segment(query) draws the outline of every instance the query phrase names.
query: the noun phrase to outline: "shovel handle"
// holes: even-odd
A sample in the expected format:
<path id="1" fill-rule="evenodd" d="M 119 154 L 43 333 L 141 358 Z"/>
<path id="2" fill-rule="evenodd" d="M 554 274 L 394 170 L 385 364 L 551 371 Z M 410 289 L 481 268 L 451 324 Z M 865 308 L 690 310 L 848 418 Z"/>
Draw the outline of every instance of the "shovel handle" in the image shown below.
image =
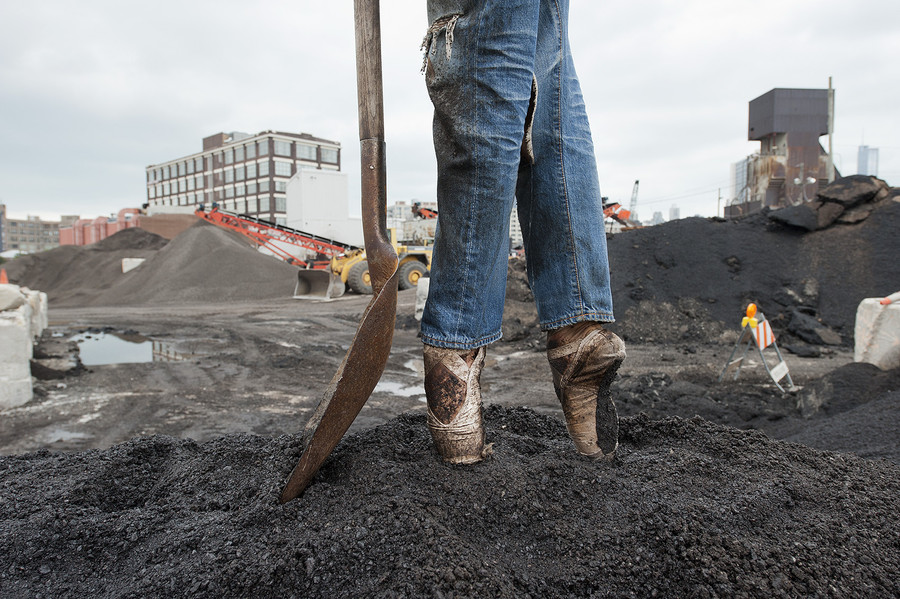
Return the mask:
<path id="1" fill-rule="evenodd" d="M 375 139 L 384 140 L 383 92 L 379 0 L 355 0 L 355 26 L 360 140 Z"/>
<path id="2" fill-rule="evenodd" d="M 386 222 L 387 205 L 381 44 L 379 0 L 354 0 L 355 18 L 361 169 L 362 226 L 368 265 L 374 293 L 377 294 L 394 273 L 397 267 L 397 256 L 387 231 Z"/>

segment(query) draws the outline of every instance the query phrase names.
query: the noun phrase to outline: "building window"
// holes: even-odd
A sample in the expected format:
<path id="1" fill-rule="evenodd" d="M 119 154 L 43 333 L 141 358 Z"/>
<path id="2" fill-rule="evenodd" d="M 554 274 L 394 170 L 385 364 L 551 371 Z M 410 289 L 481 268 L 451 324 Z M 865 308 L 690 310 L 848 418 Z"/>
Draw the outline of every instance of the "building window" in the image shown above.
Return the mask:
<path id="1" fill-rule="evenodd" d="M 163 170 L 164 176 L 165 179 L 169 179 L 170 177 L 170 166 L 166 165 Z"/>
<path id="2" fill-rule="evenodd" d="M 229 148 L 225 150 L 224 155 L 224 163 L 227 164 L 232 164 L 234 160 L 234 153 L 232 148 Z"/>
<path id="3" fill-rule="evenodd" d="M 168 196 L 169 195 L 171 190 L 169 182 L 166 182 L 163 187 L 164 195 Z"/>
<path id="4" fill-rule="evenodd" d="M 226 169 L 224 172 L 224 177 L 225 183 L 230 183 L 234 181 L 234 173 L 233 169 Z"/>
<path id="5" fill-rule="evenodd" d="M 269 175 L 269 161 L 265 161 L 258 164 L 258 176 L 262 177 Z"/>
<path id="6" fill-rule="evenodd" d="M 338 152 L 336 149 L 326 148 L 321 148 L 321 158 L 322 162 L 334 163 L 338 163 Z"/>
<path id="7" fill-rule="evenodd" d="M 286 190 L 286 186 L 287 182 L 286 181 L 276 180 L 275 183 L 275 191 L 278 192 L 285 192 Z"/>
<path id="8" fill-rule="evenodd" d="M 270 201 L 268 197 L 264 197 L 259 199 L 259 212 L 269 212 L 270 208 Z"/>
<path id="9" fill-rule="evenodd" d="M 286 212 L 286 198 L 282 197 L 275 197 L 275 212 L 279 212 L 283 213 Z"/>
<path id="10" fill-rule="evenodd" d="M 297 144 L 297 158 L 306 160 L 315 161 L 317 160 L 316 151 L 316 147 L 304 144 Z"/>
<path id="11" fill-rule="evenodd" d="M 268 139 L 264 139 L 259 142 L 259 155 L 262 156 L 268 155 Z"/>
<path id="12" fill-rule="evenodd" d="M 256 178 L 257 174 L 257 167 L 256 163 L 250 163 L 246 165 L 246 178 L 251 179 Z"/>
<path id="13" fill-rule="evenodd" d="M 197 177 L 196 178 L 195 185 L 197 189 L 199 189 L 203 188 L 203 176 L 199 176 Z"/>
<path id="14" fill-rule="evenodd" d="M 193 174 L 194 170 L 194 162 L 191 160 L 186 163 L 186 174 Z"/>
<path id="15" fill-rule="evenodd" d="M 237 184 L 235 188 L 235 196 L 244 196 L 245 194 L 245 188 L 243 184 Z"/>
<path id="16" fill-rule="evenodd" d="M 255 158 L 256 156 L 256 143 L 252 143 L 246 146 L 246 158 L 248 159 Z"/>
<path id="17" fill-rule="evenodd" d="M 226 186 L 224 192 L 225 190 L 225 198 L 233 198 L 234 196 L 234 188 L 231 186 Z"/>
<path id="18" fill-rule="evenodd" d="M 243 166 L 237 166 L 239 167 L 235 167 L 235 179 L 236 181 L 240 181 L 245 179 L 245 167 Z"/>
<path id="19" fill-rule="evenodd" d="M 193 177 L 187 179 L 187 190 L 191 192 L 194 188 L 194 183 L 195 181 Z"/>
<path id="20" fill-rule="evenodd" d="M 196 172 L 201 172 L 204 170 L 203 165 L 203 159 L 201 156 L 200 158 L 196 158 L 194 161 L 194 167 Z"/>
<path id="21" fill-rule="evenodd" d="M 291 143 L 287 141 L 275 139 L 274 142 L 274 147 L 273 154 L 279 156 L 284 156 L 291 157 Z"/>
<path id="22" fill-rule="evenodd" d="M 274 174 L 277 176 L 291 176 L 292 165 L 289 162 L 275 161 L 275 165 Z"/>
<path id="23" fill-rule="evenodd" d="M 267 180 L 263 180 L 259 181 L 259 191 L 262 192 L 268 192 L 269 190 L 269 181 Z"/>
<path id="24" fill-rule="evenodd" d="M 254 182 L 250 182 L 252 183 L 247 183 L 246 188 L 246 193 L 249 195 L 257 193 L 257 184 Z"/>
<path id="25" fill-rule="evenodd" d="M 148 197 L 151 199 L 155 198 L 155 187 L 151 186 L 148 189 Z"/>
<path id="26" fill-rule="evenodd" d="M 234 149 L 234 156 L 235 162 L 240 162 L 245 159 L 244 152 L 244 146 L 239 146 Z"/>

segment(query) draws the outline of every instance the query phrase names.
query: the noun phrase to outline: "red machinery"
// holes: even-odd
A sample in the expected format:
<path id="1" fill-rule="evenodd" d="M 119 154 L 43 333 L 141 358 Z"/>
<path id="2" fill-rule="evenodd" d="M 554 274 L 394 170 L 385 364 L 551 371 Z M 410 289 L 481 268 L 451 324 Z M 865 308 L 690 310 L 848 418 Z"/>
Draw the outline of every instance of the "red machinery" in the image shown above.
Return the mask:
<path id="1" fill-rule="evenodd" d="M 214 203 L 212 209 L 206 212 L 204 205 L 200 205 L 194 214 L 209 222 L 235 231 L 245 236 L 258 246 L 264 247 L 274 255 L 289 263 L 303 268 L 328 269 L 332 257 L 353 250 L 359 249 L 358 247 L 262 220 L 248 215 L 241 215 L 222 211 Z M 304 261 L 278 244 L 288 244 L 308 251 L 315 252 L 316 258 L 310 261 Z"/>
<path id="2" fill-rule="evenodd" d="M 343 294 L 345 286 L 342 280 L 332 272 L 332 258 L 360 250 L 358 247 L 259 219 L 248 215 L 240 215 L 219 210 L 218 205 L 214 204 L 208 212 L 202 204 L 195 210 L 195 215 L 211 223 L 237 232 L 246 237 L 259 247 L 263 247 L 275 256 L 290 264 L 300 266 L 294 296 L 319 296 L 328 298 L 337 297 Z M 291 253 L 284 245 L 293 246 L 308 253 L 314 253 L 313 259 L 302 260 L 298 255 L 304 252 Z"/>

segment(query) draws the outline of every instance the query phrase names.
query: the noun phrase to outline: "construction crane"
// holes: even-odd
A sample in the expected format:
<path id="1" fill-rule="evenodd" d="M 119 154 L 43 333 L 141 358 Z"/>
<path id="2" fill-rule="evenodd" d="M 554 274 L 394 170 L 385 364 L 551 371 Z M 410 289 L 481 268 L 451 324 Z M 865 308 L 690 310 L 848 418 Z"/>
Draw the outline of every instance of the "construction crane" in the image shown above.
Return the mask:
<path id="1" fill-rule="evenodd" d="M 637 207 L 637 201 L 639 185 L 639 180 L 635 180 L 629 207 L 629 211 L 632 216 L 636 215 Z"/>

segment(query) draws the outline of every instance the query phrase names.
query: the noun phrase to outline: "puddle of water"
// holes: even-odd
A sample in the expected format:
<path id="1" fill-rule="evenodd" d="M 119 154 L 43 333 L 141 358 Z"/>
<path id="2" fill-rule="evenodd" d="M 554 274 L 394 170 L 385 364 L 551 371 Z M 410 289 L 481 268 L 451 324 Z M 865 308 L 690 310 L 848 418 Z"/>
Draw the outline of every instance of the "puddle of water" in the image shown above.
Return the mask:
<path id="1" fill-rule="evenodd" d="M 57 442 L 64 442 L 88 439 L 92 437 L 92 435 L 70 431 L 60 428 L 56 428 L 48 431 L 44 431 L 42 435 L 44 442 L 50 444 Z"/>
<path id="2" fill-rule="evenodd" d="M 69 339 L 78 344 L 81 361 L 86 366 L 94 366 L 105 365 L 188 360 L 194 357 L 194 353 L 187 353 L 176 351 L 173 344 L 157 340 L 153 340 L 137 334 L 95 333 L 87 332 L 78 334 Z"/>
<path id="3" fill-rule="evenodd" d="M 408 386 L 398 382 L 381 380 L 376 386 L 373 392 L 379 392 L 388 393 L 397 396 L 406 397 L 425 396 L 425 391 L 423 386 Z"/>

